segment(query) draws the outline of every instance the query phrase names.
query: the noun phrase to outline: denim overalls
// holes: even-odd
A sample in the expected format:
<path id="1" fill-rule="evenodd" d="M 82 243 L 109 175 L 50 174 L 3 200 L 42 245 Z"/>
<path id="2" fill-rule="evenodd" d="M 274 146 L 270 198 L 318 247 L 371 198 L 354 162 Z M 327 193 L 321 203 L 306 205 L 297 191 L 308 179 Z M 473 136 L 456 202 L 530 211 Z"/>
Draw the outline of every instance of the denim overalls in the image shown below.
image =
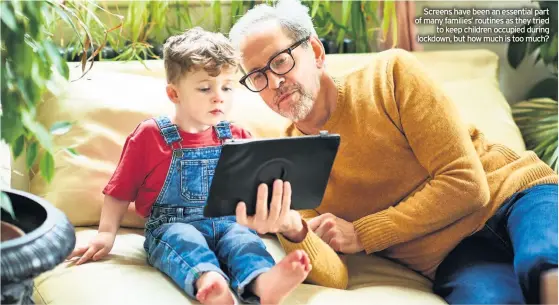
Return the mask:
<path id="1" fill-rule="evenodd" d="M 251 291 L 245 291 L 245 287 L 258 275 L 270 269 L 274 264 L 274 260 L 267 251 L 260 237 L 252 230 L 238 224 L 234 216 L 215 218 L 204 218 L 203 209 L 206 202 L 210 186 L 221 150 L 221 146 L 183 149 L 180 145 L 182 140 L 177 127 L 166 117 L 159 117 L 155 119 L 165 141 L 173 150 L 172 159 L 167 176 L 161 191 L 154 204 L 145 228 L 145 241 L 144 246 L 150 264 L 167 275 L 190 296 L 195 298 L 196 291 L 195 282 L 204 272 L 215 271 L 224 276 L 240 299 L 244 301 L 259 301 Z M 232 137 L 229 122 L 221 122 L 213 128 L 221 142 Z"/>

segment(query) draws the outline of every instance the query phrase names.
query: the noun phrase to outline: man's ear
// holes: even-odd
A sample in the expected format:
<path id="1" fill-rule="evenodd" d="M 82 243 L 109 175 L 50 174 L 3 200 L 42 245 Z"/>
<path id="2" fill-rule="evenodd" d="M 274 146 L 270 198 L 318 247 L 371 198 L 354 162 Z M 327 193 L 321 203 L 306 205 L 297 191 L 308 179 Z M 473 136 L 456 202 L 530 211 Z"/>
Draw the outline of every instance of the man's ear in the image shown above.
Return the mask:
<path id="1" fill-rule="evenodd" d="M 166 92 L 168 97 L 173 103 L 178 104 L 179 102 L 178 92 L 176 87 L 172 84 L 167 84 L 166 88 Z"/>
<path id="2" fill-rule="evenodd" d="M 310 41 L 311 47 L 313 51 L 316 64 L 318 68 L 322 68 L 324 67 L 325 55 L 325 51 L 324 47 L 318 37 L 314 35 L 310 36 Z"/>

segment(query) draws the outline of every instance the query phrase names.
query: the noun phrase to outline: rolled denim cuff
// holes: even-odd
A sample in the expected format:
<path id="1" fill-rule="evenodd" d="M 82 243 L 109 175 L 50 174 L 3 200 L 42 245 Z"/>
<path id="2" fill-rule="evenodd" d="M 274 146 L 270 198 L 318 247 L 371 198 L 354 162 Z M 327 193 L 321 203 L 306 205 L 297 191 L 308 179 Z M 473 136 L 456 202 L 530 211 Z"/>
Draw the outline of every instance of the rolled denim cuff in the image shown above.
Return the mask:
<path id="1" fill-rule="evenodd" d="M 254 294 L 254 292 L 246 289 L 247 285 L 249 285 L 256 277 L 265 272 L 271 269 L 270 267 L 266 267 L 255 270 L 251 273 L 241 282 L 239 284 L 236 291 L 237 295 L 241 301 L 245 303 L 258 304 L 260 303 L 260 298 Z"/>
<path id="2" fill-rule="evenodd" d="M 216 272 L 222 275 L 226 280 L 228 284 L 230 281 L 229 277 L 218 267 L 213 264 L 209 263 L 201 263 L 192 268 L 192 272 L 188 272 L 187 276 L 186 276 L 184 285 L 186 293 L 192 298 L 196 299 L 196 292 L 197 294 L 196 286 L 196 282 L 204 273 L 212 271 Z"/>

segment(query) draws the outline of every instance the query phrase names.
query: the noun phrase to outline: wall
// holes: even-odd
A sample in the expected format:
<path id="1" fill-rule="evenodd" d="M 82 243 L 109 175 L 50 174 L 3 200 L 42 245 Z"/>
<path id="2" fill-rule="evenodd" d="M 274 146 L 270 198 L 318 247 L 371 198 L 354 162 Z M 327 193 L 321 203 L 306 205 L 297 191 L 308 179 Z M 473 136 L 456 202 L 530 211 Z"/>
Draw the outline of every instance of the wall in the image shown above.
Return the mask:
<path id="1" fill-rule="evenodd" d="M 425 51 L 466 49 L 476 49 L 481 48 L 488 49 L 499 55 L 500 61 L 500 86 L 508 102 L 511 104 L 522 100 L 534 84 L 551 75 L 551 74 L 541 62 L 535 66 L 533 65 L 535 58 L 528 58 L 515 70 L 508 64 L 507 57 L 507 45 L 502 43 L 482 44 L 465 43 L 461 44 L 422 44 Z M 416 16 L 421 16 L 424 8 L 479 8 L 492 8 L 496 9 L 511 8 L 533 7 L 533 3 L 525 0 L 511 2 L 505 1 L 416 1 Z M 432 25 L 421 25 L 417 27 L 419 34 L 433 33 L 435 31 Z"/>

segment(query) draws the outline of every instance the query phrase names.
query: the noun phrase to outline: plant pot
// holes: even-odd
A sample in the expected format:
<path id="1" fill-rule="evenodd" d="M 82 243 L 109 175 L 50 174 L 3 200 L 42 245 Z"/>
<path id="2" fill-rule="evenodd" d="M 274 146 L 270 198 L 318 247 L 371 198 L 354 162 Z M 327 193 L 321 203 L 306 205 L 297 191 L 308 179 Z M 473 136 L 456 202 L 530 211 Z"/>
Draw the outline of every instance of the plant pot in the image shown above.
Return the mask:
<path id="1" fill-rule="evenodd" d="M 111 47 L 109 46 L 105 46 L 101 51 L 101 59 L 105 60 L 108 59 L 113 59 L 118 55 L 116 51 Z"/>
<path id="2" fill-rule="evenodd" d="M 353 40 L 346 38 L 343 42 L 343 53 L 356 53 L 356 46 Z"/>
<path id="3" fill-rule="evenodd" d="M 154 54 L 158 56 L 159 58 L 157 59 L 163 59 L 163 45 L 161 44 L 157 44 L 159 45 L 155 45 L 153 49 Z"/>
<path id="4" fill-rule="evenodd" d="M 2 227 L 2 241 L 0 245 L 1 259 L 1 304 L 34 304 L 32 297 L 33 289 L 33 281 L 39 274 L 52 269 L 64 260 L 75 247 L 75 230 L 64 214 L 42 198 L 22 191 L 9 189 L 4 191 L 11 200 L 16 220 L 12 219 L 10 215 L 3 210 L 1 211 Z M 18 233 L 11 232 L 9 238 L 4 239 L 4 228 L 8 231 L 14 230 Z"/>
<path id="5" fill-rule="evenodd" d="M 65 52 L 61 51 L 60 52 L 62 56 L 64 56 L 67 62 L 81 62 L 83 53 L 83 49 L 79 49 L 76 54 L 72 54 L 74 53 L 76 49 L 72 46 L 71 46 L 67 48 Z M 94 52 L 98 47 L 97 45 L 93 45 L 88 48 L 86 53 L 87 55 L 86 59 L 90 59 L 89 58 Z M 94 57 L 94 61 L 99 61 L 100 59 L 100 53 L 104 51 L 103 49 Z"/>
<path id="6" fill-rule="evenodd" d="M 338 52 L 338 48 L 335 42 L 335 41 L 332 40 L 328 38 L 320 38 L 320 40 L 322 43 L 325 50 L 325 54 L 337 54 Z"/>

